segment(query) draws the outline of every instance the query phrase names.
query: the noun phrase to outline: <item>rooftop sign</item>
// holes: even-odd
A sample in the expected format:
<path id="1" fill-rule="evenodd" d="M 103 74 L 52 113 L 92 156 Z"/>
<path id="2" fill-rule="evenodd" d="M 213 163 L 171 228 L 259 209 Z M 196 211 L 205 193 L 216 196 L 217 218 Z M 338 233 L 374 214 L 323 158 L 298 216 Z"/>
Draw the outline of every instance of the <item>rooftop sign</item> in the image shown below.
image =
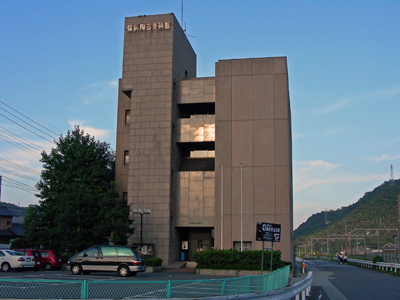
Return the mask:
<path id="1" fill-rule="evenodd" d="M 127 27 L 127 32 L 133 32 L 150 31 L 167 30 L 171 29 L 171 22 L 169 21 L 165 22 L 156 22 L 148 23 L 132 24 L 128 24 Z"/>

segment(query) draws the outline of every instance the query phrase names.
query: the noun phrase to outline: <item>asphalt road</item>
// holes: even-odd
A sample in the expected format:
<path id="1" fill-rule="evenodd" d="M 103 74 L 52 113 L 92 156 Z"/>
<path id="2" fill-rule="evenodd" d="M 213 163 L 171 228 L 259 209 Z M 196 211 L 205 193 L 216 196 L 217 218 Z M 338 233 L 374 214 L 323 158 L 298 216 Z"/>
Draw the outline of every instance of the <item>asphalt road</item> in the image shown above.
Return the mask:
<path id="1" fill-rule="evenodd" d="M 393 299 L 400 300 L 400 277 L 395 276 L 380 272 L 353 266 L 345 265 L 340 265 L 336 263 L 324 261 L 306 261 L 307 271 L 313 271 L 312 294 L 311 300 L 321 299 L 319 300 L 357 300 L 382 299 L 389 300 Z"/>

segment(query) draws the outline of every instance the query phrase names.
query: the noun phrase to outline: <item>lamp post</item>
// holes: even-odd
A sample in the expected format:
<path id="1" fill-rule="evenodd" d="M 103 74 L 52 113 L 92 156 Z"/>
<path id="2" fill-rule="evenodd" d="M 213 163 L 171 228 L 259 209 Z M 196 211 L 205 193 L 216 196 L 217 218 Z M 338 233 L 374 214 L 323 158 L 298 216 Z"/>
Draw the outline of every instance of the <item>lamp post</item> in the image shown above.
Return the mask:
<path id="1" fill-rule="evenodd" d="M 143 215 L 146 214 L 150 214 L 151 212 L 151 210 L 149 209 L 143 209 L 143 210 L 139 208 L 138 209 L 134 208 L 136 209 L 133 209 L 133 214 L 139 214 L 141 215 L 140 228 L 140 250 L 142 250 L 142 235 L 143 229 L 142 231 L 143 221 Z"/>

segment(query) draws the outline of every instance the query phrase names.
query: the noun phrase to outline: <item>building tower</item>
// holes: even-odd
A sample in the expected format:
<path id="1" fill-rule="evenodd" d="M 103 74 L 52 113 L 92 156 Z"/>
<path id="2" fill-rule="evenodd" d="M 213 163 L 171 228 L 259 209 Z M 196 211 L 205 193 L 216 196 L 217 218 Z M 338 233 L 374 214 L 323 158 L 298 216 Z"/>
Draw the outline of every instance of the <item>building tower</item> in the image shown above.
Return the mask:
<path id="1" fill-rule="evenodd" d="M 241 241 L 247 249 L 261 249 L 261 243 L 255 240 L 256 222 L 278 223 L 282 225 L 281 243 L 274 243 L 282 252 L 282 260 L 293 261 L 292 244 L 292 191 L 291 130 L 286 57 L 231 60 L 221 60 L 216 63 L 216 77 L 196 78 L 196 55 L 173 14 L 128 17 L 125 21 L 123 64 L 123 73 L 119 83 L 116 160 L 116 183 L 121 196 L 127 198 L 132 209 L 150 209 L 151 213 L 143 217 L 143 250 L 151 248 L 156 256 L 162 258 L 164 266 L 180 259 L 191 260 L 193 252 L 216 248 L 236 248 Z M 139 229 L 128 239 L 129 244 L 139 244 Z"/>

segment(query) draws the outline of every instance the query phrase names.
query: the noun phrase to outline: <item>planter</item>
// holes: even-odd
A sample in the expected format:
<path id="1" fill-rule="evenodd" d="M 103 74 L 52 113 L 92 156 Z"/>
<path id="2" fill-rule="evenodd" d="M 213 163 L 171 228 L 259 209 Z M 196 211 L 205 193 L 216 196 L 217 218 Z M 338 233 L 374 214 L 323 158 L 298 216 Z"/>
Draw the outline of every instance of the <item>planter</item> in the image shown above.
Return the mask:
<path id="1" fill-rule="evenodd" d="M 151 267 L 146 267 L 146 271 L 144 272 L 148 273 L 151 273 L 156 272 L 160 270 L 161 270 L 161 266 L 149 266 Z"/>

